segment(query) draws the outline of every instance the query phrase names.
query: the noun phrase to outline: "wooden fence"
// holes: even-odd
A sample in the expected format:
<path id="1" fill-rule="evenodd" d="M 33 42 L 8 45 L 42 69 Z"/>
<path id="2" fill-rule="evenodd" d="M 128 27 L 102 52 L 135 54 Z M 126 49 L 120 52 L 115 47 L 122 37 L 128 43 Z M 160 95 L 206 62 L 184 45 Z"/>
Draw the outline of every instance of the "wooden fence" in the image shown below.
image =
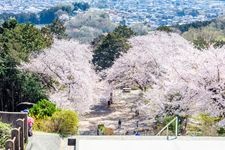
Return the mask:
<path id="1" fill-rule="evenodd" d="M 25 119 L 17 119 L 15 124 L 16 128 L 13 128 L 11 131 L 11 137 L 10 139 L 6 141 L 5 146 L 5 150 L 24 150 L 25 145 L 26 141 L 25 136 L 25 126 L 27 126 Z"/>

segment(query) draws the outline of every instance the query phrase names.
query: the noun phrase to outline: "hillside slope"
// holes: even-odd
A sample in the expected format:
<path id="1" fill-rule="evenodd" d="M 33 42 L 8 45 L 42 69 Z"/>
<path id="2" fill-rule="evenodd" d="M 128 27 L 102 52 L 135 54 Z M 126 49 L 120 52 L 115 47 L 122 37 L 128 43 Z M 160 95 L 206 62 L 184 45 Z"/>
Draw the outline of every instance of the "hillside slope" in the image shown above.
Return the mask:
<path id="1" fill-rule="evenodd" d="M 24 64 L 23 68 L 34 72 L 38 72 L 50 76 L 54 79 L 55 90 L 51 91 L 50 96 L 50 100 L 57 103 L 58 106 L 74 110 L 80 112 L 80 134 L 96 134 L 96 128 L 98 124 L 102 123 L 109 127 L 113 128 L 116 134 L 124 134 L 128 131 L 131 132 L 135 130 L 136 122 L 139 121 L 140 128 L 152 131 L 151 126 L 157 117 L 162 117 L 168 115 L 175 115 L 186 116 L 199 113 L 210 113 L 211 115 L 218 116 L 224 115 L 225 101 L 224 95 L 225 89 L 225 65 L 224 61 L 225 55 L 225 48 L 217 49 L 211 48 L 207 51 L 200 51 L 194 48 L 189 42 L 179 35 L 174 33 L 156 32 L 152 32 L 147 35 L 134 37 L 129 40 L 131 47 L 128 51 L 115 61 L 113 66 L 105 71 L 106 79 L 100 79 L 94 70 L 91 63 L 92 55 L 92 49 L 87 45 L 80 44 L 75 41 L 60 41 L 56 40 L 52 48 L 46 50 L 31 60 L 30 64 Z M 109 109 L 107 106 L 107 98 L 103 95 L 108 91 L 114 89 L 115 95 L 115 102 Z M 125 94 L 121 93 L 117 88 L 129 87 L 142 89 L 142 91 L 136 90 L 137 93 Z M 117 129 L 118 119 L 122 119 L 124 128 Z M 135 110 L 140 110 L 140 117 L 134 118 Z"/>

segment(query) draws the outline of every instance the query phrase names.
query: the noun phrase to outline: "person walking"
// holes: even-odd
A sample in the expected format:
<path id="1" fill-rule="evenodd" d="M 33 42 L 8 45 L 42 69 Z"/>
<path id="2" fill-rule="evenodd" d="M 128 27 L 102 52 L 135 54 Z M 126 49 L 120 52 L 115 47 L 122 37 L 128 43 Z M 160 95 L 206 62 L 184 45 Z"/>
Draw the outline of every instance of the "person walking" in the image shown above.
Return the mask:
<path id="1" fill-rule="evenodd" d="M 99 130 L 97 127 L 97 135 L 100 135 Z"/>
<path id="2" fill-rule="evenodd" d="M 120 120 L 119 118 L 118 125 L 119 130 L 120 129 L 122 124 L 121 118 Z"/>
<path id="3" fill-rule="evenodd" d="M 28 130 L 28 136 L 33 136 L 32 128 L 34 123 L 34 119 L 32 117 L 28 116 L 27 120 Z M 29 114 L 29 110 L 28 109 L 24 109 L 26 110 L 21 111 L 26 113 Z"/>
<path id="4" fill-rule="evenodd" d="M 140 136 L 140 133 L 137 131 L 136 130 L 135 136 Z"/>
<path id="5" fill-rule="evenodd" d="M 139 125 L 139 121 L 136 122 L 136 126 L 138 129 Z"/>
<path id="6" fill-rule="evenodd" d="M 32 128 L 34 123 L 34 119 L 33 118 L 28 116 L 28 136 L 33 136 Z"/>
<path id="7" fill-rule="evenodd" d="M 110 108 L 111 103 L 112 102 L 108 101 L 108 108 Z"/>
<path id="8" fill-rule="evenodd" d="M 113 104 L 113 93 L 111 91 L 110 96 L 110 103 Z"/>

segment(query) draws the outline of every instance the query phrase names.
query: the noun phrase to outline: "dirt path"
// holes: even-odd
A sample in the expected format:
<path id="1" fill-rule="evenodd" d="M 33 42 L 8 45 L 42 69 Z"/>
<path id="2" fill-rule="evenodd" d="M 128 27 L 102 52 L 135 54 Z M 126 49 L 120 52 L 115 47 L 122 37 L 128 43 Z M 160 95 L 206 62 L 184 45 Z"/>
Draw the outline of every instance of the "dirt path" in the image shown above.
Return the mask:
<path id="1" fill-rule="evenodd" d="M 138 100 L 140 91 L 133 91 L 130 93 L 125 93 L 117 92 L 114 96 L 113 104 L 112 104 L 110 108 L 108 108 L 106 103 L 101 103 L 94 106 L 93 107 L 91 112 L 81 117 L 80 122 L 80 130 L 79 128 L 80 135 L 96 135 L 97 131 L 96 132 L 98 123 L 99 124 L 103 124 L 107 127 L 111 128 L 114 130 L 114 134 L 119 135 L 123 135 L 128 131 L 129 134 L 133 134 L 133 133 L 137 128 L 137 120 L 139 123 L 139 129 L 142 128 L 146 128 L 148 125 L 148 121 L 147 121 L 145 116 L 143 116 L 135 117 L 135 101 L 137 101 Z M 121 119 L 122 123 L 122 125 L 120 129 L 118 129 L 118 120 Z"/>

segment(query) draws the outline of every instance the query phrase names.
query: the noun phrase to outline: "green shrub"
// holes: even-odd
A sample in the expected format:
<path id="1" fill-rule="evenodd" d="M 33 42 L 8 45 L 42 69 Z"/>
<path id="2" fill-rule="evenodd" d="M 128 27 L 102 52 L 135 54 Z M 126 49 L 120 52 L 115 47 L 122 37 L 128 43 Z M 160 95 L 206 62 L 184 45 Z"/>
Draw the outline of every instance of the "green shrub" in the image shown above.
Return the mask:
<path id="1" fill-rule="evenodd" d="M 120 37 L 126 38 L 130 38 L 135 35 L 134 31 L 130 28 L 126 26 L 120 26 L 122 25 L 119 26 L 116 28 L 115 29 L 113 32 L 115 34 L 119 36 Z"/>
<path id="2" fill-rule="evenodd" d="M 166 26 L 161 26 L 156 29 L 159 31 L 163 31 L 168 33 L 173 31 L 170 27 Z"/>
<path id="3" fill-rule="evenodd" d="M 156 119 L 157 122 L 156 123 L 157 126 L 156 127 L 157 132 L 158 132 L 162 129 L 176 117 L 174 116 L 173 116 L 167 115 L 169 116 L 165 116 L 157 118 Z M 176 122 L 174 121 L 173 123 L 169 125 L 168 130 L 169 128 L 169 135 L 173 135 L 175 134 L 176 126 Z M 179 117 L 178 120 L 179 118 L 178 123 L 178 133 L 182 132 L 181 131 L 182 125 L 183 123 L 181 118 L 183 117 Z M 161 134 L 164 135 L 166 134 L 166 130 Z"/>
<path id="4" fill-rule="evenodd" d="M 195 116 L 189 119 L 191 120 L 188 125 L 188 129 L 189 135 L 193 135 L 208 136 L 218 136 L 218 128 L 217 124 L 220 119 L 221 118 L 215 117 L 213 117 L 209 115 L 205 114 L 200 114 L 197 116 Z"/>
<path id="5" fill-rule="evenodd" d="M 218 135 L 223 136 L 225 136 L 225 128 L 219 128 L 217 131 Z"/>
<path id="6" fill-rule="evenodd" d="M 10 138 L 10 134 L 11 126 L 8 124 L 7 124 L 0 122 L 0 148 L 4 148 L 4 145 L 7 139 L 8 140 Z"/>
<path id="7" fill-rule="evenodd" d="M 51 117 L 46 117 L 43 119 L 40 118 L 36 119 L 35 120 L 33 127 L 32 127 L 34 131 L 38 131 L 50 133 L 54 133 L 54 128 L 53 130 L 52 124 Z"/>
<path id="8" fill-rule="evenodd" d="M 225 41 L 223 40 L 219 40 L 217 41 L 213 41 L 213 47 L 216 48 L 221 48 L 225 45 Z"/>
<path id="9" fill-rule="evenodd" d="M 163 124 L 162 122 L 163 126 L 166 126 L 169 122 L 175 118 L 175 116 L 165 116 L 163 119 Z M 169 126 L 169 130 L 174 133 L 175 133 L 175 128 L 176 124 L 175 121 Z"/>
<path id="10" fill-rule="evenodd" d="M 114 133 L 113 129 L 111 128 L 105 128 L 104 136 L 105 135 L 113 135 Z"/>
<path id="11" fill-rule="evenodd" d="M 43 99 L 41 100 L 31 108 L 29 114 L 30 112 L 30 115 L 36 118 L 45 118 L 53 115 L 53 112 L 54 114 L 57 110 L 56 105 L 53 103 L 45 99 Z"/>
<path id="12" fill-rule="evenodd" d="M 62 39 L 67 37 L 67 36 L 65 32 L 66 30 L 66 28 L 65 28 L 63 23 L 57 18 L 58 19 L 54 20 L 52 24 L 48 25 L 48 27 L 52 33 L 57 37 L 55 38 Z"/>
<path id="13" fill-rule="evenodd" d="M 111 128 L 104 127 L 106 126 L 103 124 L 99 124 L 98 127 L 98 129 L 100 133 L 100 135 L 113 135 L 114 133 L 113 129 Z"/>
<path id="14" fill-rule="evenodd" d="M 216 125 L 219 120 L 219 118 L 210 116 L 206 114 L 200 114 L 199 117 L 201 125 L 201 130 L 204 136 L 217 136 L 217 127 Z"/>
<path id="15" fill-rule="evenodd" d="M 37 74 L 28 72 L 22 72 L 18 74 L 17 77 L 20 82 L 21 93 L 23 93 L 19 96 L 21 96 L 21 99 L 25 99 L 26 101 L 34 103 L 38 102 L 38 100 L 43 99 L 47 97 L 47 92 L 46 94 L 47 88 L 43 83 L 41 78 L 42 77 Z"/>
<path id="16" fill-rule="evenodd" d="M 100 133 L 100 134 L 104 135 L 105 131 L 106 128 L 104 124 L 100 124 L 98 125 L 98 129 Z"/>
<path id="17" fill-rule="evenodd" d="M 204 38 L 199 36 L 200 37 L 196 37 L 198 38 L 193 41 L 194 47 L 200 50 L 207 49 L 208 49 L 210 45 Z"/>
<path id="18" fill-rule="evenodd" d="M 52 123 L 53 131 L 62 135 L 62 136 L 73 135 L 77 134 L 78 129 L 78 125 L 79 119 L 78 121 L 78 116 L 74 111 L 66 110 L 61 110 L 63 111 L 58 111 L 54 113 L 51 119 Z"/>

